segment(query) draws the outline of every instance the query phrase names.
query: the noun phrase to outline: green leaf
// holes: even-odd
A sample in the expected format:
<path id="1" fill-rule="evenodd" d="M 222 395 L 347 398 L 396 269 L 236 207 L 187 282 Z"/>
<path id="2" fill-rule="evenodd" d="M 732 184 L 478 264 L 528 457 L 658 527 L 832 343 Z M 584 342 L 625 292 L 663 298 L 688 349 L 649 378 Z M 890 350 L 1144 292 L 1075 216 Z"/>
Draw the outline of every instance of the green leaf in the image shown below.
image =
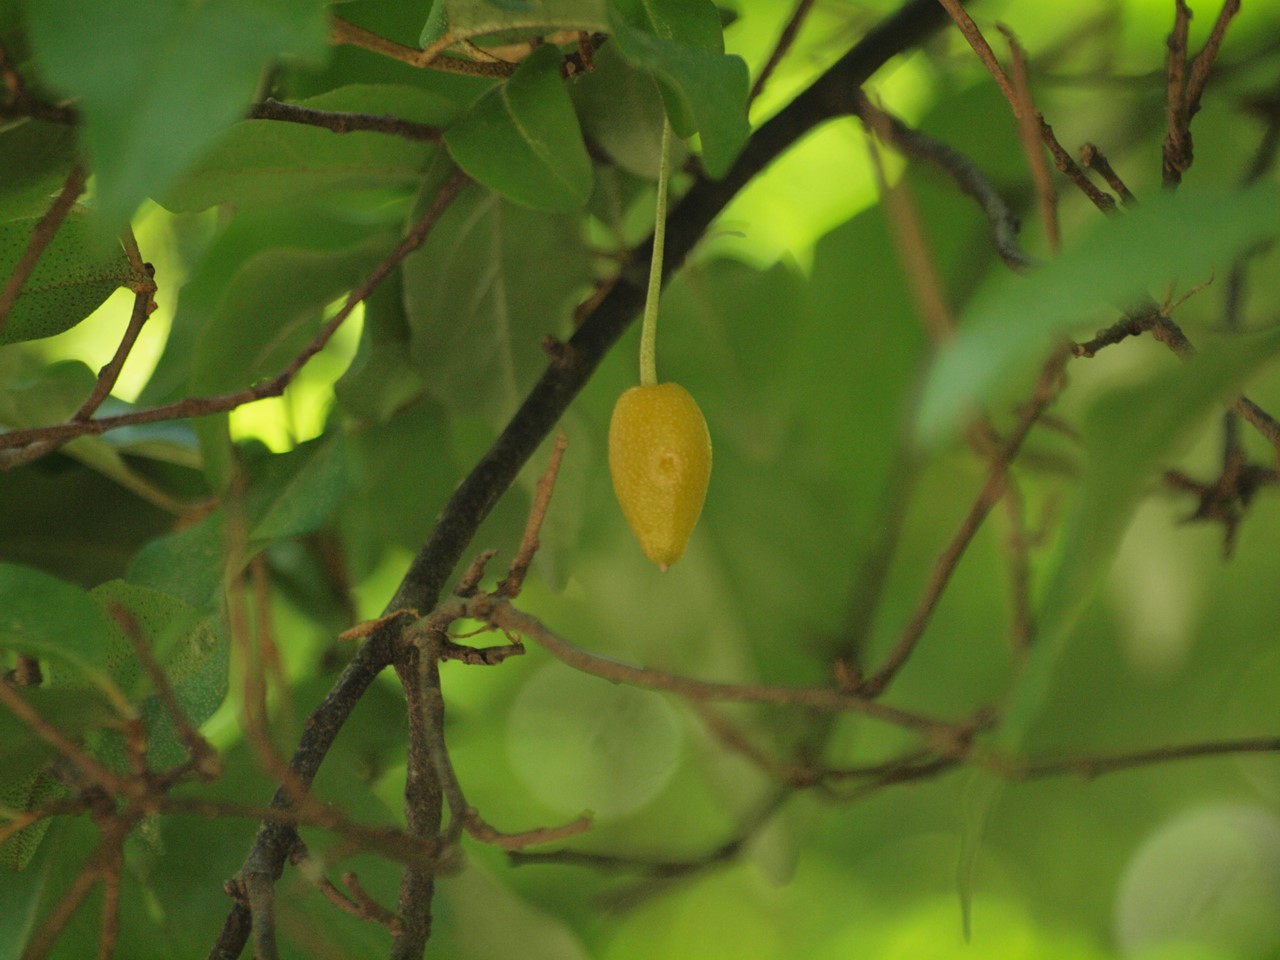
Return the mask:
<path id="1" fill-rule="evenodd" d="M 659 89 L 648 72 L 627 62 L 618 52 L 616 46 L 606 45 L 595 55 L 593 71 L 572 85 L 571 91 L 584 130 L 591 140 L 625 171 L 649 180 L 657 180 L 660 164 L 662 131 L 665 114 Z M 672 169 L 680 169 L 677 160 Z"/>
<path id="2" fill-rule="evenodd" d="M 335 255 L 358 246 L 380 231 L 400 228 L 403 218 L 402 211 L 394 209 L 380 210 L 376 216 L 339 209 L 306 207 L 261 208 L 238 213 L 209 246 L 180 291 L 171 330 L 158 366 L 139 398 L 139 403 L 150 405 L 166 403 L 187 395 L 194 355 L 201 337 L 235 287 L 244 282 L 240 275 L 258 256 L 270 251 L 309 251 L 322 255 Z"/>
<path id="3" fill-rule="evenodd" d="M 578 217 L 537 215 L 486 190 L 470 188 L 455 201 L 422 247 L 406 258 L 404 270 L 405 303 L 412 332 L 412 360 L 434 397 L 459 414 L 484 416 L 490 423 L 500 424 L 546 365 L 540 343 L 543 335 L 565 331 L 574 303 L 591 279 L 591 256 L 581 236 Z"/>
<path id="4" fill-rule="evenodd" d="M 1114 553 L 1153 472 L 1200 425 L 1207 414 L 1220 408 L 1258 368 L 1280 354 L 1280 328 L 1213 344 L 1201 351 L 1188 364 L 1153 377 L 1143 383 L 1108 394 L 1090 412 L 1081 430 L 1086 446 L 1088 467 L 1070 518 L 1065 524 L 1066 536 L 1059 557 L 1047 581 L 1038 621 L 1052 627 L 1033 649 L 1021 684 L 1001 727 L 1003 738 L 1016 738 L 1031 722 L 1052 678 L 1053 667 Z"/>
<path id="5" fill-rule="evenodd" d="M 426 385 L 409 360 L 410 331 L 404 307 L 402 269 L 398 268 L 377 287 L 366 301 L 360 348 L 350 367 L 334 385 L 335 397 L 344 408 L 360 419 L 384 422 L 425 394 Z"/>
<path id="6" fill-rule="evenodd" d="M 377 234 L 351 248 L 334 251 L 292 250 L 265 250 L 241 266 L 200 334 L 193 356 L 190 390 L 195 395 L 219 394 L 245 388 L 261 379 L 278 375 L 318 333 L 325 307 L 360 282 L 396 242 L 392 234 Z M 197 426 L 207 471 L 216 487 L 228 480 L 226 414 L 203 419 Z"/>
<path id="7" fill-rule="evenodd" d="M 360 282 L 396 241 L 390 234 L 375 234 L 346 249 L 331 251 L 288 249 L 265 250 L 243 263 L 224 291 L 195 348 L 190 388 L 196 395 L 243 389 L 261 378 L 277 375 L 315 334 L 323 308 Z"/>
<path id="8" fill-rule="evenodd" d="M 98 682 L 106 681 L 110 627 L 108 620 L 90 595 L 83 590 L 35 569 L 0 562 L 0 648 L 30 655 L 49 662 L 54 683 L 88 678 Z"/>
<path id="9" fill-rule="evenodd" d="M 4 758 L 4 778 L 0 785 L 0 804 L 18 810 L 33 810 L 66 794 L 66 789 L 48 769 L 30 769 L 24 774 L 18 772 L 28 766 L 32 757 L 13 757 L 7 749 Z M 56 695 L 38 689 L 21 691 L 23 698 L 37 702 L 31 704 L 45 716 L 54 710 L 61 732 L 73 734 L 87 728 L 78 723 L 92 700 L 84 697 L 83 692 L 61 691 Z M 0 867 L 21 872 L 32 860 L 54 819 L 45 818 L 13 834 L 0 844 Z M 6 712 L 0 719 L 2 742 L 43 746 L 29 731 Z M 4 917 L 0 916 L 0 937 L 5 933 Z M 100 703 L 96 704 L 99 721 L 104 718 Z M 46 746 L 45 751 L 52 759 L 54 751 Z"/>
<path id="10" fill-rule="evenodd" d="M 130 583 L 167 593 L 200 610 L 206 610 L 220 601 L 224 575 L 227 564 L 223 511 L 217 510 L 197 523 L 151 541 L 138 551 L 128 566 L 127 579 Z"/>
<path id="11" fill-rule="evenodd" d="M 713 178 L 726 174 L 751 133 L 746 113 L 750 74 L 742 58 L 724 54 L 718 16 L 711 2 L 676 0 L 614 0 L 610 10 L 610 31 L 622 55 L 634 66 L 651 71 L 660 81 L 672 126 L 682 138 L 700 134 L 703 165 Z"/>
<path id="12" fill-rule="evenodd" d="M 1088 452 L 1088 468 L 1065 525 L 1066 535 L 1048 579 L 1036 621 L 1045 625 L 1011 694 L 993 743 L 1007 755 L 1017 755 L 1054 684 L 1056 669 L 1114 555 L 1130 520 L 1158 464 L 1172 453 L 1260 367 L 1280 354 L 1280 328 L 1218 343 L 1200 352 L 1189 364 L 1152 377 L 1138 385 L 1113 391 L 1095 405 L 1081 430 Z M 1008 782 L 979 769 L 968 784 L 962 852 L 959 875 L 966 912 L 982 838 Z"/>
<path id="13" fill-rule="evenodd" d="M 87 588 L 122 574 L 131 558 L 142 545 L 172 528 L 173 516 L 145 502 L 101 474 L 65 460 L 55 469 L 24 469 L 0 473 L 0 559 L 32 565 Z M 60 460 L 55 456 L 41 465 L 46 467 Z"/>
<path id="14" fill-rule="evenodd" d="M 166 208 L 178 212 L 200 210 L 225 201 L 242 205 L 278 204 L 342 189 L 411 185 L 419 181 L 435 146 L 373 131 L 339 134 L 320 127 L 280 121 L 250 120 L 237 123 L 161 198 Z M 299 106 L 317 110 L 388 115 L 440 127 L 451 122 L 457 111 L 450 102 L 429 91 L 415 87 L 384 85 L 353 85 L 299 102 Z"/>
<path id="15" fill-rule="evenodd" d="M 261 546 L 277 540 L 309 533 L 318 528 L 337 506 L 345 486 L 345 448 L 340 434 L 330 438 L 320 439 L 301 445 L 288 453 L 270 457 L 251 473 L 250 487 L 246 500 L 246 511 L 253 524 L 250 530 L 250 546 Z"/>
<path id="16" fill-rule="evenodd" d="M 408 552 L 416 551 L 430 533 L 440 509 L 456 485 L 458 475 L 454 472 L 447 413 L 441 405 L 425 398 L 401 410 L 385 422 L 373 422 L 354 432 L 348 441 L 352 473 L 359 478 L 341 504 L 341 523 L 350 567 L 355 577 L 374 568 L 388 548 L 397 546 Z"/>
<path id="17" fill-rule="evenodd" d="M 462 119 L 448 129 L 444 140 L 455 162 L 471 176 L 515 202 L 538 210 L 565 212 L 582 207 L 592 193 L 593 171 L 572 104 L 560 73 L 561 57 L 556 47 L 547 44 L 525 60 L 510 79 L 482 96 Z"/>
<path id="18" fill-rule="evenodd" d="M 49 207 L 52 197 L 59 192 L 75 160 L 76 135 L 73 127 L 32 120 L 16 125 L 0 134 L 0 168 L 6 172 L 0 187 L 0 219 L 5 220 L 33 216 L 42 216 Z"/>
<path id="19" fill-rule="evenodd" d="M 122 249 L 117 245 L 105 252 L 91 240 L 91 225 L 83 211 L 73 210 L 66 218 L 29 275 L 0 332 L 0 345 L 49 337 L 73 327 L 90 314 L 118 287 L 130 281 L 133 275 Z M 23 255 L 41 215 L 0 222 L 0 276 L 9 277 Z"/>
<path id="20" fill-rule="evenodd" d="M 44 79 L 76 98 L 83 117 L 84 145 L 97 174 L 102 237 L 121 229 L 145 196 L 163 193 L 247 108 L 266 64 L 283 55 L 319 60 L 327 49 L 326 22 L 320 0 L 211 0 L 193 5 L 183 0 L 158 0 L 145 4 L 120 4 L 107 0 L 45 0 L 27 6 L 32 41 Z"/>
<path id="21" fill-rule="evenodd" d="M 461 41 L 492 34 L 519 36 L 539 36 L 563 30 L 594 32 L 605 32 L 607 27 L 603 0 L 470 0 L 433 0 L 431 10 L 420 36 L 420 47 L 442 50 Z"/>
<path id="22" fill-rule="evenodd" d="M 166 677 L 179 709 L 193 727 L 198 727 L 218 708 L 226 694 L 229 650 L 229 637 L 217 621 L 172 595 L 117 579 L 95 589 L 92 594 L 109 614 L 114 607 L 127 611 Z M 112 673 L 118 685 L 140 704 L 147 731 L 148 761 L 160 768 L 182 762 L 188 753 L 171 715 L 156 694 L 130 640 L 119 623 L 112 620 Z"/>
<path id="23" fill-rule="evenodd" d="M 1262 239 L 1280 233 L 1280 184 L 1267 184 L 1228 193 L 1182 191 L 1155 196 L 1131 212 L 1105 220 L 1081 242 L 1025 278 L 1010 276 L 967 309 L 959 336 L 935 358 L 924 387 L 916 433 L 923 446 L 935 445 L 949 438 L 979 404 L 990 401 L 1008 381 L 1041 362 L 1054 339 L 1080 327 L 1107 306 L 1114 317 L 1117 304 L 1132 304 L 1152 288 L 1161 288 L 1173 278 L 1187 285 L 1207 278 L 1215 267 L 1224 272 L 1234 255 Z"/>

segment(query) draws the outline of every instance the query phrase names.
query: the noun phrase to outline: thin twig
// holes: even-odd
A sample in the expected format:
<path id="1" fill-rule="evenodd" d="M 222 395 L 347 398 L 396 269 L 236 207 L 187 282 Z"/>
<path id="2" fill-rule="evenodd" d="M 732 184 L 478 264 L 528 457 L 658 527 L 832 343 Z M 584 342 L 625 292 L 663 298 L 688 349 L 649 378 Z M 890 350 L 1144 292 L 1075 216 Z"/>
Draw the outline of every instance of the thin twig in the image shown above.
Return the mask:
<path id="1" fill-rule="evenodd" d="M 516 632 L 534 641 L 558 660 L 582 672 L 614 682 L 669 693 L 697 701 L 726 701 L 801 707 L 818 710 L 852 712 L 918 733 L 931 739 L 940 750 L 959 749 L 957 745 L 969 737 L 967 724 L 950 722 L 883 704 L 861 695 L 827 687 L 796 687 L 729 683 L 697 679 L 653 668 L 637 666 L 588 652 L 570 643 L 543 625 L 537 618 L 518 610 L 501 598 L 481 595 L 466 602 L 459 616 L 470 616 Z"/>
<path id="2" fill-rule="evenodd" d="M 936 562 L 934 572 L 899 638 L 878 670 L 862 684 L 858 691 L 864 696 L 873 697 L 879 696 L 909 659 L 929 622 L 938 602 L 967 547 L 993 507 L 1004 493 L 1006 474 L 1026 437 L 1043 412 L 1056 398 L 1060 385 L 1062 368 L 1068 355 L 1066 349 L 1053 354 L 1042 370 L 1032 401 L 1025 407 L 1017 424 L 998 455 L 991 460 L 986 480 L 957 531 Z"/>
<path id="3" fill-rule="evenodd" d="M 1029 548 L 1023 499 L 1017 482 L 1012 477 L 1006 477 L 1003 500 L 1009 528 L 1007 543 L 1009 548 L 1011 592 L 1011 638 L 1013 649 L 1020 654 L 1026 654 L 1034 639 L 1035 623 L 1031 600 L 1031 569 L 1028 555 Z"/>
<path id="4" fill-rule="evenodd" d="M 5 681 L 0 680 L 0 705 L 6 708 L 38 738 L 62 754 L 87 777 L 109 793 L 120 796 L 127 796 L 138 793 L 136 785 L 114 773 L 90 756 L 53 725 L 46 721 L 32 705 Z"/>
<path id="5" fill-rule="evenodd" d="M 400 44 L 335 16 L 331 18 L 331 42 L 356 46 L 418 68 L 426 68 L 473 76 L 503 79 L 513 74 L 517 65 L 503 61 L 481 62 L 438 54 L 433 50 L 426 51 Z"/>
<path id="6" fill-rule="evenodd" d="M 360 885 L 357 874 L 348 870 L 342 876 L 342 880 L 358 908 L 357 916 L 387 926 L 393 936 L 401 930 L 400 918 L 381 905 Z"/>
<path id="7" fill-rule="evenodd" d="M 524 532 L 516 555 L 512 562 L 508 575 L 498 585 L 495 591 L 498 595 L 513 598 L 518 596 L 530 565 L 540 544 L 539 535 L 554 489 L 559 470 L 567 444 L 567 436 L 562 428 L 558 433 L 552 449 L 547 468 L 537 483 L 531 508 Z"/>
<path id="8" fill-rule="evenodd" d="M 49 952 L 94 885 L 103 877 L 99 858 L 102 850 L 100 845 L 91 855 L 39 930 L 29 940 L 22 954 L 22 960 L 39 960 Z"/>
<path id="9" fill-rule="evenodd" d="M 156 286 L 152 283 L 135 294 L 134 305 L 125 331 L 111 359 L 100 370 L 93 390 L 71 417 L 71 421 L 88 421 L 110 394 L 131 351 L 144 325 L 154 308 L 153 294 Z M 144 264 L 145 275 L 149 278 L 153 275 L 153 270 Z"/>
<path id="10" fill-rule="evenodd" d="M 1064 775 L 1075 775 L 1091 778 L 1110 773 L 1130 770 L 1144 766 L 1175 761 L 1254 753 L 1280 753 L 1280 736 L 1263 736 L 1216 741 L 1173 745 L 1123 753 L 1069 758 L 1033 760 L 1010 765 L 1009 772 L 1013 779 L 1025 780 Z"/>
<path id="11" fill-rule="evenodd" d="M 350 314 L 409 253 L 420 245 L 469 178 L 459 172 L 443 187 L 429 208 L 393 251 L 376 266 L 310 343 L 279 373 L 268 380 L 245 389 L 222 395 L 186 398 L 174 403 L 118 415 L 0 433 L 0 449 L 24 446 L 29 443 L 46 440 L 60 444 L 78 436 L 97 435 L 126 426 L 211 415 L 226 412 L 257 400 L 281 395 L 305 364 L 322 350 Z"/>
<path id="12" fill-rule="evenodd" d="M 950 338 L 954 330 L 954 317 L 943 291 L 943 287 L 915 205 L 904 180 L 889 185 L 875 141 L 868 139 L 867 143 L 872 169 L 885 212 L 891 238 L 918 312 L 931 342 L 936 345 Z"/>
<path id="13" fill-rule="evenodd" d="M 938 0 L 955 23 L 978 57 L 991 74 L 1008 102 L 1016 111 L 1017 107 L 1017 96 L 1012 82 L 1001 66 L 985 37 L 964 8 L 959 0 Z"/>
<path id="14" fill-rule="evenodd" d="M 1128 207 L 1137 205 L 1137 200 L 1125 183 L 1112 167 L 1107 158 L 1095 144 L 1087 142 L 1080 148 L 1081 162 L 1086 168 L 1096 170 L 1116 193 L 1122 205 Z"/>
<path id="15" fill-rule="evenodd" d="M 131 643 L 157 697 L 168 714 L 192 759 L 195 769 L 203 779 L 213 779 L 220 773 L 220 764 L 217 753 L 211 745 L 195 728 L 180 706 L 167 676 L 157 662 L 149 644 L 141 629 L 130 612 L 119 604 L 111 603 L 108 610 Z"/>
<path id="16" fill-rule="evenodd" d="M 123 842 L 130 824 L 127 819 L 114 819 L 103 828 L 102 850 L 100 872 L 103 888 L 103 896 L 97 960 L 110 960 L 114 955 L 120 929 L 120 899 L 123 863 Z"/>
<path id="17" fill-rule="evenodd" d="M 1185 94 L 1188 123 L 1200 109 L 1200 101 L 1207 84 L 1213 66 L 1230 23 L 1240 10 L 1241 5 L 1240 0 L 1225 0 L 1208 38 L 1199 53 L 1191 60 L 1185 86 Z"/>
<path id="18" fill-rule="evenodd" d="M 1057 197 L 1041 147 L 1038 117 L 1031 92 L 1025 54 L 1011 30 L 1001 25 L 1000 29 L 1007 41 L 1013 65 L 1013 88 L 1015 99 L 1015 113 L 1018 123 L 1020 138 L 1032 175 L 1050 252 L 1056 254 L 1060 246 L 1060 236 L 1057 212 Z"/>
<path id="19" fill-rule="evenodd" d="M 1203 48 L 1189 61 L 1187 47 L 1191 12 L 1183 0 L 1176 0 L 1174 25 L 1168 39 L 1167 92 L 1167 131 L 1163 149 L 1162 176 L 1166 187 L 1176 187 L 1194 159 L 1194 147 L 1190 127 L 1191 121 L 1199 110 L 1202 96 L 1227 29 L 1240 7 L 1239 0 L 1226 0 Z"/>
<path id="20" fill-rule="evenodd" d="M 285 122 L 319 127 L 337 134 L 346 134 L 356 132 L 373 132 L 386 134 L 417 142 L 441 143 L 443 135 L 442 128 L 407 120 L 393 115 L 378 115 L 339 111 L 326 111 L 282 102 L 272 97 L 251 106 L 247 119 Z"/>
<path id="21" fill-rule="evenodd" d="M 85 175 L 83 167 L 77 163 L 70 170 L 59 193 L 46 212 L 33 228 L 29 240 L 0 293 L 0 333 L 3 333 L 8 317 L 22 290 L 45 250 L 51 242 L 85 186 Z"/>
<path id="22" fill-rule="evenodd" d="M 814 0 L 799 0 L 782 31 L 777 42 L 753 84 L 749 93 L 748 104 L 752 103 L 759 96 L 767 82 L 792 46 L 805 19 L 813 6 Z"/>
<path id="23" fill-rule="evenodd" d="M 1175 186 L 1180 182 L 1182 170 L 1191 163 L 1192 152 L 1187 111 L 1186 87 L 1187 45 L 1191 12 L 1184 0 L 1176 0 L 1174 25 L 1167 41 L 1168 53 L 1166 91 L 1166 107 L 1167 129 L 1163 152 L 1162 175 L 1165 186 Z"/>
<path id="24" fill-rule="evenodd" d="M 997 252 L 1009 267 L 1020 270 L 1035 265 L 1035 261 L 1022 250 L 1018 242 L 1019 222 L 997 190 L 969 158 L 951 146 L 905 124 L 898 118 L 873 103 L 860 92 L 855 99 L 855 111 L 880 139 L 909 157 L 935 165 L 952 177 L 959 189 L 978 203 L 990 226 Z"/>
<path id="25" fill-rule="evenodd" d="M 1017 117 L 1020 110 L 1018 97 L 1012 82 L 999 63 L 981 31 L 963 8 L 958 0 L 938 0 L 957 25 L 981 61 L 992 75 Z M 1097 188 L 1087 177 L 1056 138 L 1051 127 L 1038 111 L 1034 115 L 1040 138 L 1049 149 L 1058 170 L 1070 179 L 1098 209 L 1105 213 L 1113 213 L 1115 206 L 1114 198 Z"/>
<path id="26" fill-rule="evenodd" d="M 591 817 L 585 815 L 561 826 L 536 828 L 526 831 L 511 833 L 499 831 L 480 818 L 477 812 L 470 809 L 464 825 L 468 835 L 479 841 L 508 851 L 519 850 L 531 846 L 560 841 L 586 832 L 592 825 Z"/>

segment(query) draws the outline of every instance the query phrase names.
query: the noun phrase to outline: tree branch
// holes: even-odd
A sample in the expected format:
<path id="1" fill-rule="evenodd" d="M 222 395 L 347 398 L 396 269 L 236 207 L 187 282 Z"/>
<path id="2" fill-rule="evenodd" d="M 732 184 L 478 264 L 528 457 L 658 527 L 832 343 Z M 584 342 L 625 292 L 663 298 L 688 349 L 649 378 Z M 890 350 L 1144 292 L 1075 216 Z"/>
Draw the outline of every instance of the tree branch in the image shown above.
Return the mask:
<path id="1" fill-rule="evenodd" d="M 501 434 L 451 496 L 426 543 L 416 555 L 385 610 L 433 610 L 452 571 L 465 552 L 479 526 L 612 347 L 639 314 L 644 294 L 643 277 L 633 268 L 624 274 L 575 332 L 561 361 L 552 361 Z M 944 19 L 934 0 L 911 0 L 870 32 L 830 70 L 754 134 L 723 180 L 698 179 L 669 219 L 664 275 L 669 278 L 679 267 L 725 205 L 751 179 L 813 127 L 847 111 L 848 91 L 861 85 L 890 58 L 920 43 L 938 28 Z M 386 624 L 372 633 L 318 709 L 312 713 L 291 765 L 301 780 L 310 783 L 346 718 L 374 678 L 393 658 L 396 628 Z M 243 868 L 280 876 L 293 829 L 267 824 L 260 831 Z M 227 919 L 209 960 L 228 960 L 239 956 L 248 936 L 248 910 L 237 902 Z M 648 261 L 648 248 L 637 250 L 634 262 L 642 267 Z"/>

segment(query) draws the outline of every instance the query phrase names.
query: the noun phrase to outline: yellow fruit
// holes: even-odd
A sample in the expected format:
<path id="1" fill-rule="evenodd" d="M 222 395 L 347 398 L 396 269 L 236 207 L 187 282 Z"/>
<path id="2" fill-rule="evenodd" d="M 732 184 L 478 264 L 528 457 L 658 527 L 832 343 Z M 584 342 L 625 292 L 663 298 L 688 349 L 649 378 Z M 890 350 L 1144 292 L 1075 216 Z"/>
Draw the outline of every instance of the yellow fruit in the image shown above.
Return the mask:
<path id="1" fill-rule="evenodd" d="M 609 465 L 614 489 L 622 511 L 647 557 L 665 570 L 682 555 L 702 509 L 710 477 L 712 449 L 706 422 L 694 398 L 682 387 L 672 382 L 655 385 L 631 387 L 620 396 L 614 408 L 609 431 Z"/>

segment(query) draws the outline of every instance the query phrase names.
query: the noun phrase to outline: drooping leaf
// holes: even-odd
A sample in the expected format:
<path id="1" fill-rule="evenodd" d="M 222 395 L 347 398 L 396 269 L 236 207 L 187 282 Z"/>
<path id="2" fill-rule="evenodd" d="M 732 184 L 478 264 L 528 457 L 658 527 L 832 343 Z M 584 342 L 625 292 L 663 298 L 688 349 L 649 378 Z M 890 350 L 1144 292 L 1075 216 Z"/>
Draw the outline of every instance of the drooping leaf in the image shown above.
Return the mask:
<path id="1" fill-rule="evenodd" d="M 1280 185 L 1266 184 L 1226 193 L 1180 191 L 1151 198 L 1134 211 L 1104 221 L 1083 240 L 1027 277 L 1008 277 L 969 306 L 959 336 L 938 355 L 929 372 L 921 401 L 917 432 L 921 444 L 932 445 L 948 439 L 977 405 L 991 399 L 1005 382 L 1041 361 L 1053 339 L 1090 322 L 1102 308 L 1113 318 L 1152 289 L 1160 289 L 1172 279 L 1189 286 L 1208 277 L 1215 267 L 1224 271 L 1234 255 L 1262 239 L 1280 234 Z"/>
<path id="2" fill-rule="evenodd" d="M 541 216 L 506 201 L 492 192 L 475 188 L 465 191 L 449 209 L 422 248 L 405 258 L 404 295 L 412 336 L 412 360 L 434 397 L 454 411 L 500 423 L 508 416 L 513 404 L 546 365 L 540 343 L 544 335 L 564 332 L 574 301 L 591 279 L 591 257 L 581 236 L 578 218 Z"/>
<path id="3" fill-rule="evenodd" d="M 318 60 L 328 47 L 323 5 L 316 0 L 213 0 L 193 6 L 180 0 L 161 0 L 143 5 L 122 5 L 105 0 L 50 0 L 28 6 L 28 21 L 41 72 L 51 84 L 76 97 L 83 116 L 83 141 L 97 174 L 102 237 L 114 235 L 146 196 L 162 193 L 247 109 L 265 64 L 282 55 Z"/>
<path id="4" fill-rule="evenodd" d="M 29 275 L 0 332 L 0 345 L 49 337 L 73 327 L 90 314 L 117 288 L 132 279 L 132 272 L 119 244 L 105 251 L 92 241 L 90 220 L 83 211 L 73 210 L 65 219 Z M 0 276 L 9 277 L 27 248 L 33 230 L 42 214 L 0 222 Z"/>
<path id="5" fill-rule="evenodd" d="M 629 173 L 651 180 L 658 178 L 664 111 L 662 98 L 651 74 L 623 58 L 615 46 L 605 45 L 595 56 L 595 69 L 572 86 L 571 91 L 584 131 L 612 160 Z"/>
<path id="6" fill-rule="evenodd" d="M 161 198 L 167 208 L 180 212 L 198 210 L 227 201 L 241 206 L 285 203 L 335 190 L 388 186 L 406 186 L 419 180 L 434 147 L 429 143 L 376 132 L 336 133 L 322 127 L 270 120 L 247 120 L 236 124 Z M 302 101 L 297 105 L 314 110 L 385 115 L 441 127 L 452 121 L 457 109 L 449 102 L 422 88 L 385 85 L 353 85 Z"/>
<path id="7" fill-rule="evenodd" d="M 701 139 L 703 164 L 713 178 L 726 174 L 750 134 L 747 113 L 749 78 L 746 63 L 738 56 L 724 54 L 718 15 L 713 4 L 699 0 L 613 0 L 610 7 L 610 32 L 622 55 L 636 67 L 651 71 L 661 84 L 669 118 L 676 133 L 687 138 L 698 132 Z"/>
<path id="8" fill-rule="evenodd" d="M 573 107 L 560 74 L 561 56 L 555 47 L 547 44 L 525 60 L 510 79 L 489 91 L 474 104 L 468 114 L 448 129 L 444 139 L 455 162 L 471 176 L 515 202 L 541 211 L 566 212 L 583 206 L 592 192 L 593 172 Z"/>

